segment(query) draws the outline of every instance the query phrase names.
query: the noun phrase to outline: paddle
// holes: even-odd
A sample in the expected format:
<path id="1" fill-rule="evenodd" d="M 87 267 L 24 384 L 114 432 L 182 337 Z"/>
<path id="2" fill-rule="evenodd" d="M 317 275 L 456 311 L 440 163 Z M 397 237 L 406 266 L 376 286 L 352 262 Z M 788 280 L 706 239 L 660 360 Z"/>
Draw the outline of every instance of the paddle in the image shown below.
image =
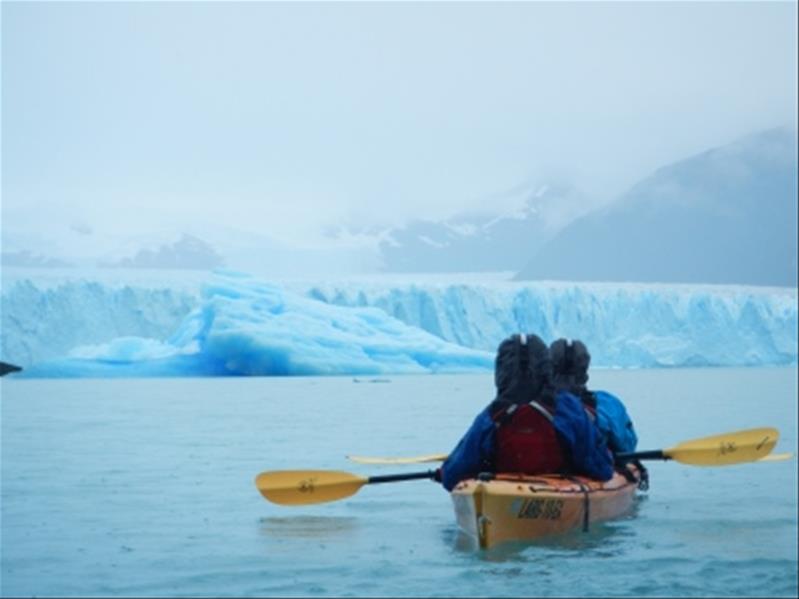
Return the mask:
<path id="1" fill-rule="evenodd" d="M 442 462 L 446 460 L 448 456 L 443 454 L 433 454 L 421 456 L 409 457 L 383 457 L 345 456 L 350 460 L 357 463 L 368 464 L 410 464 L 432 462 Z"/>
<path id="2" fill-rule="evenodd" d="M 783 461 L 788 460 L 794 457 L 794 454 L 790 452 L 785 453 L 773 454 L 766 455 L 766 456 L 755 461 L 759 462 L 772 462 Z"/>
<path id="3" fill-rule="evenodd" d="M 792 453 L 777 454 L 767 458 L 780 437 L 776 428 L 758 428 L 720 434 L 687 441 L 668 449 L 617 454 L 618 461 L 661 459 L 699 466 L 719 466 L 760 461 L 776 461 L 792 458 Z M 339 471 L 312 470 L 263 472 L 256 477 L 256 486 L 266 499 L 277 504 L 290 505 L 305 505 L 339 500 L 354 495 L 363 485 L 419 479 L 434 479 L 434 471 L 366 477 Z M 433 454 L 414 458 L 361 458 L 375 464 L 387 459 L 391 463 L 416 463 L 412 460 L 439 461 L 447 457 L 443 454 Z"/>
<path id="4" fill-rule="evenodd" d="M 780 435 L 775 428 L 756 428 L 726 433 L 684 442 L 670 449 L 620 454 L 616 457 L 621 461 L 655 459 L 672 460 L 691 465 L 706 466 L 717 466 L 759 461 L 778 461 L 790 459 L 794 454 L 788 453 L 769 455 Z M 404 464 L 443 461 L 447 458 L 447 454 L 430 454 L 425 456 L 396 458 L 352 456 L 346 456 L 354 462 L 370 464 Z"/>
<path id="5" fill-rule="evenodd" d="M 434 471 L 366 477 L 339 471 L 310 470 L 261 472 L 256 478 L 256 486 L 263 496 L 271 502 L 284 505 L 305 505 L 339 500 L 354 495 L 363 485 L 419 479 L 434 479 Z"/>
<path id="6" fill-rule="evenodd" d="M 774 428 L 756 428 L 705 437 L 684 442 L 668 449 L 617 454 L 616 461 L 621 462 L 633 460 L 647 460 L 651 459 L 672 460 L 685 464 L 699 466 L 719 466 L 758 461 L 768 455 L 776 444 L 780 433 Z"/>

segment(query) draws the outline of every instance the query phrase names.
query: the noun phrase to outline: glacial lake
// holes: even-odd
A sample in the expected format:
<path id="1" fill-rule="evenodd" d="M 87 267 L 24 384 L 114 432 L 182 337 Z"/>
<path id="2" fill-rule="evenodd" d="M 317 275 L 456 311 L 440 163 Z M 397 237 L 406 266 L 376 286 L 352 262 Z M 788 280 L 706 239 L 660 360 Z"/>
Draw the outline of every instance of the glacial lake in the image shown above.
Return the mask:
<path id="1" fill-rule="evenodd" d="M 283 469 L 336 469 L 366 475 L 425 470 L 425 466 L 364 466 L 347 461 L 347 454 L 401 456 L 451 451 L 478 411 L 493 397 L 493 374 L 466 375 L 264 378 L 2 379 L 0 406 L 2 441 L 2 502 L 0 591 L 3 596 L 220 596 L 636 596 L 797 596 L 797 460 L 700 469 L 672 462 L 649 462 L 651 490 L 639 494 L 634 511 L 623 519 L 554 539 L 481 551 L 456 527 L 451 501 L 440 485 L 424 480 L 365 486 L 354 496 L 333 503 L 296 507 L 277 506 L 262 499 L 253 482 L 260 471 Z M 637 427 L 640 450 L 665 448 L 696 437 L 760 426 L 776 426 L 782 435 L 774 452 L 797 452 L 797 368 L 593 370 L 591 386 L 614 392 L 625 401 Z"/>

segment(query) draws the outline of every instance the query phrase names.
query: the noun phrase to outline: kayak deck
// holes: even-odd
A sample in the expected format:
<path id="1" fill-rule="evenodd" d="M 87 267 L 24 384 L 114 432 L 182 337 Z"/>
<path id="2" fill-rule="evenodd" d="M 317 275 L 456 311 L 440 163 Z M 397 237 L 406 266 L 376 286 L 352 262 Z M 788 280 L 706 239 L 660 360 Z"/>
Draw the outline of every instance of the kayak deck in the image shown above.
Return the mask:
<path id="1" fill-rule="evenodd" d="M 481 548 L 489 548 L 503 542 L 532 540 L 577 529 L 588 530 L 591 523 L 620 517 L 631 509 L 639 479 L 639 471 L 633 466 L 627 466 L 633 481 L 617 471 L 610 480 L 602 482 L 580 476 L 499 474 L 489 480 L 468 479 L 460 482 L 451 492 L 458 525 L 464 531 L 477 539 Z"/>

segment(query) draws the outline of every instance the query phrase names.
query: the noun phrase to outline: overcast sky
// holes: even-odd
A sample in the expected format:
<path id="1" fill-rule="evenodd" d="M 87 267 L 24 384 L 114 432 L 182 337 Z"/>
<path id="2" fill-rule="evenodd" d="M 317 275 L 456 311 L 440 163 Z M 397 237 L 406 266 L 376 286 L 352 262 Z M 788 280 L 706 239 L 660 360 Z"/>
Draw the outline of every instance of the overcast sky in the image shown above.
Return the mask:
<path id="1" fill-rule="evenodd" d="M 720 2 L 312 3 L 2 3 L 2 227 L 5 240 L 142 234 L 159 227 L 195 223 L 226 225 L 301 244 L 311 244 L 326 226 L 400 223 L 411 218 L 442 218 L 465 209 L 505 207 L 496 199 L 506 190 L 556 180 L 573 182 L 598 201 L 610 198 L 661 165 L 765 128 L 797 122 L 797 3 Z"/>

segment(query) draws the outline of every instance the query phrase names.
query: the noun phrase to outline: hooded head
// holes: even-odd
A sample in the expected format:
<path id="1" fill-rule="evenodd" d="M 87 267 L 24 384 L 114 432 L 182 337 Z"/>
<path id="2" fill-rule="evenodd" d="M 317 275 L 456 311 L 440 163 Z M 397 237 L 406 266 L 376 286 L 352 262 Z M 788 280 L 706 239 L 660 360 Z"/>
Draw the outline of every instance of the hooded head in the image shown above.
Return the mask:
<path id="1" fill-rule="evenodd" d="M 497 390 L 497 398 L 514 403 L 524 403 L 540 397 L 551 385 L 552 366 L 547 345 L 537 336 L 532 334 L 517 334 L 509 337 L 502 341 L 498 348 L 495 364 L 495 382 Z"/>
<path id="2" fill-rule="evenodd" d="M 562 338 L 553 342 L 550 347 L 550 353 L 552 362 L 553 382 L 556 389 L 575 392 L 584 391 L 589 377 L 588 370 L 590 363 L 590 355 L 585 344 L 578 340 L 571 341 Z"/>

